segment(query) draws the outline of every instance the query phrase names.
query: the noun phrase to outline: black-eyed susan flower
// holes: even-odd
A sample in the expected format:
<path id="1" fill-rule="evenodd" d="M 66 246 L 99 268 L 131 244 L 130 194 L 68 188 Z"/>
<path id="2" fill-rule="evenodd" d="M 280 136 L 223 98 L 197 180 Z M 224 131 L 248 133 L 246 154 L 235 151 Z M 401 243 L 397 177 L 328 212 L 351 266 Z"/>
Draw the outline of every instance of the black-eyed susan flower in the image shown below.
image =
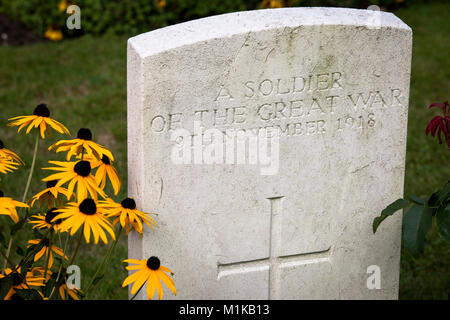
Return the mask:
<path id="1" fill-rule="evenodd" d="M 74 287 L 68 288 L 65 282 L 58 287 L 60 296 L 62 300 L 66 300 L 66 298 L 70 297 L 74 300 L 80 300 L 79 295 L 84 293 L 84 292 L 76 287 Z M 66 295 L 66 290 L 68 295 L 67 297 Z"/>
<path id="2" fill-rule="evenodd" d="M 50 240 L 47 238 L 43 238 L 45 239 L 39 239 L 29 240 L 28 243 L 28 247 L 31 245 L 36 245 L 40 243 L 41 241 L 43 242 L 43 246 L 41 250 L 35 254 L 34 259 L 35 262 L 39 260 L 41 257 L 45 256 L 45 259 L 49 258 L 48 259 L 48 268 L 51 268 L 53 264 L 53 256 L 52 252 L 57 254 L 67 260 L 68 260 L 68 258 L 61 249 L 56 246 L 52 244 L 50 244 Z"/>
<path id="3" fill-rule="evenodd" d="M 70 235 L 75 234 L 80 227 L 83 226 L 83 233 L 87 243 L 91 242 L 90 241 L 91 230 L 93 235 L 95 243 L 96 245 L 100 237 L 105 244 L 108 242 L 105 231 L 107 231 L 114 240 L 115 236 L 112 226 L 103 213 L 103 209 L 92 199 L 86 199 L 79 203 L 70 202 L 65 208 L 55 210 L 60 213 L 55 219 L 63 219 L 60 225 L 60 231 L 63 232 L 70 231 Z"/>
<path id="4" fill-rule="evenodd" d="M 113 221 L 113 225 L 120 221 L 121 226 L 124 227 L 127 235 L 133 228 L 141 234 L 143 233 L 143 222 L 152 228 L 157 225 L 156 221 L 148 214 L 140 211 L 136 209 L 136 204 L 133 198 L 125 198 L 120 204 L 108 199 L 105 201 L 100 201 L 100 205 L 105 209 L 105 213 L 108 218 L 117 218 Z"/>
<path id="5" fill-rule="evenodd" d="M 78 131 L 76 139 L 68 140 L 61 140 L 56 143 L 48 148 L 50 150 L 56 148 L 56 152 L 63 152 L 67 151 L 67 161 L 73 156 L 84 154 L 93 156 L 99 160 L 105 155 L 114 162 L 114 158 L 111 152 L 105 147 L 92 141 L 92 132 L 88 129 L 82 128 Z"/>
<path id="6" fill-rule="evenodd" d="M 46 182 L 46 189 L 45 189 L 32 197 L 31 206 L 34 206 L 35 201 L 39 201 L 39 206 L 42 207 L 45 201 L 47 203 L 47 207 L 50 208 L 56 206 L 62 206 L 63 202 L 60 195 L 60 194 L 64 195 L 69 201 L 68 191 L 67 189 L 57 185 L 58 180 L 51 180 Z"/>
<path id="7" fill-rule="evenodd" d="M 18 131 L 19 132 L 26 126 L 28 126 L 26 133 L 27 134 L 34 128 L 39 128 L 42 139 L 46 138 L 45 137 L 45 132 L 50 132 L 49 128 L 51 128 L 60 133 L 70 135 L 69 130 L 62 124 L 57 121 L 50 118 L 50 112 L 46 104 L 40 104 L 34 109 L 33 115 L 29 116 L 20 116 L 9 119 L 10 123 L 8 123 L 8 126 L 19 126 Z"/>
<path id="8" fill-rule="evenodd" d="M 102 159 L 98 160 L 94 158 L 91 161 L 91 165 L 93 169 L 98 168 L 95 174 L 95 178 L 101 189 L 104 189 L 106 182 L 107 177 L 108 177 L 114 190 L 114 195 L 117 195 L 120 189 L 121 183 L 120 179 L 116 170 L 113 166 L 111 160 L 105 155 L 103 155 Z"/>
<path id="9" fill-rule="evenodd" d="M 2 140 L 0 140 L 0 173 L 6 174 L 13 171 L 13 170 L 17 170 L 19 166 L 24 164 L 23 162 L 18 155 L 11 151 L 5 148 L 5 147 Z"/>
<path id="10" fill-rule="evenodd" d="M 85 160 L 79 160 L 81 161 L 73 162 L 49 161 L 49 163 L 59 166 L 60 167 L 54 167 L 42 168 L 48 170 L 61 171 L 61 172 L 53 174 L 48 177 L 43 179 L 43 181 L 49 181 L 56 180 L 58 181 L 55 187 L 59 187 L 68 182 L 67 196 L 68 200 L 72 197 L 75 186 L 77 187 L 77 193 L 78 201 L 80 201 L 87 198 L 88 192 L 93 199 L 97 200 L 97 194 L 106 199 L 106 195 L 101 188 L 99 188 L 95 179 L 91 172 L 90 162 Z"/>
<path id="11" fill-rule="evenodd" d="M 6 149 L 2 140 L 0 140 L 0 159 L 10 160 L 18 163 L 23 165 L 24 163 L 19 156 L 12 151 Z"/>
<path id="12" fill-rule="evenodd" d="M 47 229 L 52 228 L 56 231 L 59 231 L 59 227 L 62 221 L 61 219 L 52 220 L 60 213 L 56 212 L 56 208 L 51 208 L 53 209 L 48 210 L 45 215 L 39 215 L 41 214 L 31 216 L 29 220 L 29 224 L 34 224 L 33 229 L 37 228 L 38 229 Z"/>
<path id="13" fill-rule="evenodd" d="M 31 271 L 27 271 L 25 276 L 21 274 L 21 268 L 19 267 L 14 271 L 10 268 L 5 268 L 4 274 L 0 274 L 0 279 L 7 277 L 11 277 L 13 285 L 12 286 L 4 298 L 4 300 L 9 300 L 16 294 L 16 290 L 26 289 L 30 289 L 32 287 L 40 287 L 44 286 L 44 278 L 40 272 L 36 272 L 37 268 L 33 268 Z"/>
<path id="14" fill-rule="evenodd" d="M 156 288 L 160 300 L 163 296 L 163 289 L 160 280 L 176 295 L 176 290 L 173 279 L 165 273 L 167 272 L 173 275 L 172 271 L 166 267 L 161 266 L 159 258 L 153 256 L 146 260 L 129 259 L 122 261 L 130 264 L 134 264 L 126 267 L 127 270 L 137 270 L 136 272 L 126 278 L 123 283 L 122 287 L 128 286 L 129 284 L 134 283 L 131 289 L 131 294 L 135 294 L 147 281 L 147 293 L 148 299 L 152 299 Z"/>
<path id="15" fill-rule="evenodd" d="M 21 207 L 28 208 L 30 207 L 26 204 L 12 199 L 13 198 L 5 197 L 3 191 L 0 191 L 0 215 L 6 215 L 10 216 L 12 220 L 16 223 L 19 221 L 19 217 L 17 213 L 16 207 Z"/>
<path id="16" fill-rule="evenodd" d="M 9 160 L 4 158 L 0 158 L 0 173 L 6 174 L 15 170 L 17 170 L 20 165 L 20 164 L 12 160 Z"/>

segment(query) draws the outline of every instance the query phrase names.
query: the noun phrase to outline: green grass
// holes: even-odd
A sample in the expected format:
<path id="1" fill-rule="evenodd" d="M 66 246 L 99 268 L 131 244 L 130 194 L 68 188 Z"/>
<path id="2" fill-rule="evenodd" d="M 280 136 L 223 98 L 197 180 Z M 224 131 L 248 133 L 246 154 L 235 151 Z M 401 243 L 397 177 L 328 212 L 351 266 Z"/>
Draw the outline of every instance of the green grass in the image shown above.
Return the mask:
<path id="1" fill-rule="evenodd" d="M 51 117 L 64 123 L 74 136 L 80 127 L 89 127 L 93 132 L 95 141 L 107 146 L 115 154 L 117 171 L 123 177 L 121 192 L 115 199 L 120 202 L 127 194 L 126 163 L 126 38 L 112 37 L 98 39 L 87 36 L 77 40 L 66 41 L 59 43 L 48 43 L 16 48 L 0 47 L 0 99 L 1 103 L 0 138 L 7 147 L 17 152 L 27 164 L 25 168 L 1 178 L 0 187 L 5 193 L 21 200 L 31 160 L 35 133 L 16 135 L 16 129 L 6 127 L 7 119 L 19 115 L 32 114 L 34 107 L 39 103 L 47 103 L 51 110 Z M 121 288 L 121 282 L 127 276 L 122 260 L 127 258 L 127 246 L 126 237 L 122 236 L 112 260 L 110 268 L 91 298 L 118 299 L 127 299 L 127 290 Z M 85 245 L 81 247 L 79 255 L 75 262 L 79 265 L 82 271 L 82 288 L 86 288 L 89 280 L 107 249 L 104 245 Z M 29 196 L 34 195 L 45 187 L 39 181 L 50 173 L 39 169 L 46 166 L 48 160 L 63 160 L 63 156 L 47 150 L 48 146 L 64 137 L 54 133 L 51 138 L 41 141 L 35 174 Z M 3 216 L 0 227 L 5 232 L 7 218 Z M 26 240 L 24 235 L 18 242 L 24 244 Z"/>
<path id="2" fill-rule="evenodd" d="M 75 134 L 80 127 L 88 127 L 92 129 L 96 141 L 109 147 L 115 155 L 117 168 L 123 179 L 123 186 L 119 195 L 115 199 L 119 201 L 126 196 L 126 50 L 126 37 L 109 37 L 95 38 L 86 36 L 81 39 L 23 47 L 0 47 L 0 98 L 1 104 L 0 137 L 8 147 L 21 155 L 27 164 L 25 168 L 4 177 L 0 184 L 0 189 L 17 199 L 21 198 L 31 159 L 34 135 L 16 134 L 16 129 L 4 127 L 9 117 L 30 114 L 38 103 L 46 103 L 50 106 L 53 118 L 61 121 Z M 449 100 L 450 84 L 450 64 L 448 59 L 450 26 L 448 20 L 450 5 L 446 4 L 410 6 L 395 13 L 414 29 L 414 39 L 408 133 L 405 195 L 412 193 L 425 196 L 442 186 L 450 176 L 448 157 L 448 151 L 433 138 L 425 136 L 425 127 L 436 111 L 426 109 L 431 102 Z M 421 258 L 414 260 L 402 249 L 400 299 L 447 299 L 450 287 L 449 267 L 450 263 L 449 245 L 444 243 L 434 229 L 429 235 L 425 253 Z M 122 237 L 105 277 L 91 297 L 95 299 L 127 299 L 127 290 L 120 287 L 126 274 L 121 261 L 127 257 L 126 237 Z M 89 279 L 106 250 L 105 245 L 82 245 L 77 261 L 82 271 L 82 287 L 85 288 Z M 50 139 L 46 139 L 39 149 L 38 169 L 46 165 L 46 161 L 63 157 L 47 150 L 48 146 L 61 137 L 53 135 Z M 39 182 L 47 173 L 37 169 L 29 196 L 33 195 L 44 187 Z M 7 217 L 0 217 L 0 230 L 7 230 Z M 26 241 L 24 235 L 20 240 Z"/>
<path id="3" fill-rule="evenodd" d="M 450 99 L 450 61 L 448 54 L 450 47 L 449 37 L 450 33 L 450 26 L 448 19 L 450 12 L 450 4 L 416 5 L 400 10 L 395 14 L 413 29 L 413 51 L 411 85 L 408 125 L 408 136 L 406 160 L 405 197 L 413 193 L 419 195 L 426 196 L 443 186 L 450 177 L 449 153 L 444 145 L 440 145 L 435 138 L 425 136 L 425 129 L 429 121 L 437 111 L 425 108 L 434 102 L 442 102 Z M 402 252 L 400 282 L 400 299 L 448 299 L 450 292 L 450 246 L 439 237 L 437 231 L 434 227 L 432 232 L 428 235 L 424 255 L 415 260 L 403 248 Z"/>

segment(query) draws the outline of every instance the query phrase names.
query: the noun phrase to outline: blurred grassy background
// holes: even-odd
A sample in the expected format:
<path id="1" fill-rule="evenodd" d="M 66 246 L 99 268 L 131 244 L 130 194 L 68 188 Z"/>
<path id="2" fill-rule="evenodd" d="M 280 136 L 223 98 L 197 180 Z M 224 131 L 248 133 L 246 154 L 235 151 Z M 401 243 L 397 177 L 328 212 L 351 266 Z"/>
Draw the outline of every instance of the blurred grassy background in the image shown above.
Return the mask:
<path id="1" fill-rule="evenodd" d="M 13 116 L 31 114 L 37 103 L 47 103 L 51 109 L 53 118 L 62 122 L 75 134 L 80 127 L 90 127 L 96 141 L 110 148 L 116 157 L 116 166 L 123 179 L 123 186 L 119 195 L 115 199 L 119 201 L 126 196 L 126 147 L 126 36 L 106 35 L 98 38 L 87 35 L 77 39 L 63 41 L 59 43 L 39 43 L 31 46 L 15 47 L 0 47 L 0 137 L 7 147 L 19 153 L 27 164 L 26 168 L 2 177 L 1 188 L 6 194 L 20 199 L 23 191 L 31 160 L 34 136 L 22 134 L 17 135 L 15 129 L 6 127 L 7 119 Z M 449 44 L 450 26 L 448 19 L 450 12 L 450 4 L 436 3 L 432 4 L 415 4 L 398 10 L 394 13 L 413 28 L 414 40 L 408 133 L 405 194 L 428 195 L 444 184 L 450 176 L 448 151 L 434 139 L 425 136 L 425 127 L 436 111 L 426 109 L 431 102 L 448 100 L 450 85 Z M 434 229 L 429 235 L 424 255 L 416 261 L 402 249 L 400 284 L 400 299 L 447 299 L 450 290 L 450 278 L 448 270 L 450 263 L 450 250 Z M 127 291 L 120 286 L 127 273 L 121 261 L 127 258 L 127 248 L 126 237 L 122 237 L 106 275 L 91 298 L 96 299 L 127 299 Z M 86 287 L 89 278 L 83 275 L 91 275 L 107 249 L 104 245 L 84 245 L 76 262 L 82 269 L 82 287 Z M 40 146 L 37 168 L 43 168 L 48 160 L 63 159 L 60 155 L 47 151 L 47 147 L 61 137 L 54 135 Z M 33 195 L 43 189 L 44 185 L 38 182 L 48 174 L 37 169 L 29 196 Z M 0 216 L 0 231 L 7 230 L 8 218 Z"/>

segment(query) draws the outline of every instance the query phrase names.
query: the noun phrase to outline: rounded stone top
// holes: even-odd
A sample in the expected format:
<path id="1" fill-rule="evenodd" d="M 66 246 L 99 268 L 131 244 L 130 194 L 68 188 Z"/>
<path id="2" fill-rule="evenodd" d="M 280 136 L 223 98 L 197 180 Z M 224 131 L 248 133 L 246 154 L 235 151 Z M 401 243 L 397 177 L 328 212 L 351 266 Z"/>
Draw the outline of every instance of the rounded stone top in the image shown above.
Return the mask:
<path id="1" fill-rule="evenodd" d="M 335 25 L 348 26 L 353 25 L 357 27 L 365 26 L 369 28 L 377 27 L 403 29 L 411 32 L 411 28 L 392 13 L 379 11 L 343 8 L 305 7 L 301 8 L 291 8 L 267 9 L 237 12 L 213 16 L 186 22 L 162 28 L 138 35 L 128 40 L 128 45 L 134 48 L 141 58 L 157 54 L 175 48 L 211 39 L 230 37 L 237 34 L 289 27 L 324 25 Z"/>

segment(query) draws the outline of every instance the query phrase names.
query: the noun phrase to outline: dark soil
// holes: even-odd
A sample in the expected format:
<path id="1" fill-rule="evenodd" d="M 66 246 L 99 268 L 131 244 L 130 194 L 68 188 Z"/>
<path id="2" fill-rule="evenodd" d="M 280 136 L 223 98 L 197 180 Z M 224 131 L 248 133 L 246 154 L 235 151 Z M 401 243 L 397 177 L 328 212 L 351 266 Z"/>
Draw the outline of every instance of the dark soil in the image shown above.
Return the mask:
<path id="1" fill-rule="evenodd" d="M 25 45 L 33 44 L 38 42 L 47 41 L 46 37 L 34 35 L 28 28 L 21 23 L 13 20 L 4 14 L 0 14 L 0 45 L 18 46 Z"/>

